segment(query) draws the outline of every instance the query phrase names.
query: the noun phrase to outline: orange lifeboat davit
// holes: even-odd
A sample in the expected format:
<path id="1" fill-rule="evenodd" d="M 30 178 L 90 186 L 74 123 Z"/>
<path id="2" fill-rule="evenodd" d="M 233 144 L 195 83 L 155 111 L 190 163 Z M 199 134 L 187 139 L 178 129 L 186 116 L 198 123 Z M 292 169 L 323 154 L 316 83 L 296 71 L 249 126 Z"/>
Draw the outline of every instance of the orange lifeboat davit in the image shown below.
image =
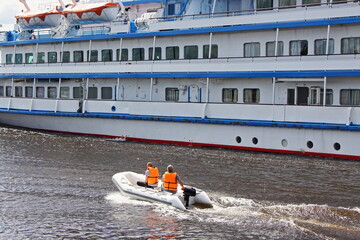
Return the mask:
<path id="1" fill-rule="evenodd" d="M 71 5 L 64 9 L 63 13 L 67 19 L 71 24 L 83 24 L 92 23 L 109 22 L 115 19 L 119 12 L 119 5 L 111 2 L 103 2 L 101 3 L 95 3 L 81 4 Z"/>

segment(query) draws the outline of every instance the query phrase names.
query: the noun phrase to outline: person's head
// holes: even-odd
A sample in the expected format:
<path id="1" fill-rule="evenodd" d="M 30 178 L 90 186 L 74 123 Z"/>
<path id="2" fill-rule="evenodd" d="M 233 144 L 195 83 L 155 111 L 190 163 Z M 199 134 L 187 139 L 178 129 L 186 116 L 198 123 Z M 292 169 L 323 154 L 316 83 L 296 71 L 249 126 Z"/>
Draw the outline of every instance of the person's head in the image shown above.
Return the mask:
<path id="1" fill-rule="evenodd" d="M 171 173 L 174 172 L 174 167 L 172 165 L 168 165 L 167 170 L 170 174 Z"/>
<path id="2" fill-rule="evenodd" d="M 153 166 L 152 162 L 148 162 L 147 164 L 147 168 L 152 167 L 153 167 Z"/>

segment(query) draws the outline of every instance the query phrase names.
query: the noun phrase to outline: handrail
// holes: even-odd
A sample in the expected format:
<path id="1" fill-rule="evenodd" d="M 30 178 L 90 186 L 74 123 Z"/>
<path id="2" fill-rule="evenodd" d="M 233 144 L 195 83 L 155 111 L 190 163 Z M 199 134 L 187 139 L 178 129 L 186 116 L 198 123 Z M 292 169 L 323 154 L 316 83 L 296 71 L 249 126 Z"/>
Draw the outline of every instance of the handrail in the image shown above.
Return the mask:
<path id="1" fill-rule="evenodd" d="M 328 5 L 330 9 L 331 6 L 335 4 L 341 4 L 353 2 L 358 2 L 360 5 L 360 1 L 356 0 L 343 0 L 341 1 L 320 3 L 315 3 L 296 5 L 279 6 L 279 7 L 264 8 L 248 9 L 232 11 L 228 11 L 212 13 L 190 14 L 190 15 L 168 16 L 163 17 L 151 18 L 150 19 L 164 20 L 165 21 L 171 20 L 179 18 L 187 18 L 192 17 L 193 19 L 198 16 L 208 16 L 209 18 L 213 17 L 217 15 L 226 15 L 230 16 L 241 15 L 247 11 L 248 15 L 256 13 L 259 11 L 262 12 L 262 11 L 279 10 L 293 8 L 308 7 L 319 6 Z"/>
<path id="2" fill-rule="evenodd" d="M 333 56 L 352 56 L 355 60 L 360 54 L 360 53 L 352 53 L 348 54 L 321 54 L 314 55 L 316 54 L 308 55 L 292 55 L 270 56 L 265 56 L 243 57 L 225 57 L 211 58 L 183 59 L 172 59 L 150 60 L 139 60 L 117 61 L 118 60 L 110 61 L 103 61 L 89 62 L 91 61 L 75 62 L 71 61 L 69 62 L 65 62 L 47 63 L 49 62 L 41 63 L 1 63 L 0 66 L 5 67 L 12 66 L 10 67 L 25 66 L 35 66 L 39 65 L 43 66 L 45 65 L 49 66 L 64 65 L 105 65 L 113 63 L 114 64 L 121 64 L 128 65 L 142 63 L 152 63 L 171 62 L 169 63 L 176 62 L 180 62 L 189 61 L 189 63 L 193 61 L 208 61 L 225 60 L 230 61 L 228 60 L 244 59 L 248 60 L 253 59 L 251 60 L 260 59 L 273 59 L 288 58 L 290 57 L 294 59 L 296 58 L 300 58 L 300 60 L 305 57 L 324 57 L 327 59 Z"/>

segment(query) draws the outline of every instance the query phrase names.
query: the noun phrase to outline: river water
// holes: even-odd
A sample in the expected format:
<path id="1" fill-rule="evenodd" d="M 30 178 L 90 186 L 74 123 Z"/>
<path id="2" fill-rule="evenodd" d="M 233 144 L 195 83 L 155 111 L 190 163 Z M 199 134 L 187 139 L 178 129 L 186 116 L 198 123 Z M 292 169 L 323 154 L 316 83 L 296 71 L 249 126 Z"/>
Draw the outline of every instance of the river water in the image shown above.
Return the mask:
<path id="1" fill-rule="evenodd" d="M 349 161 L 310 157 L 202 148 L 195 148 L 137 143 L 41 132 L 0 126 L 0 239 L 258 239 L 360 239 L 360 161 Z M 214 208 L 183 211 L 164 205 L 129 199 L 121 195 L 111 180 L 112 175 L 121 171 L 143 172 L 147 161 L 152 161 L 163 172 L 168 164 L 173 164 L 176 170 L 186 184 L 201 188 L 207 192 L 214 203 Z"/>

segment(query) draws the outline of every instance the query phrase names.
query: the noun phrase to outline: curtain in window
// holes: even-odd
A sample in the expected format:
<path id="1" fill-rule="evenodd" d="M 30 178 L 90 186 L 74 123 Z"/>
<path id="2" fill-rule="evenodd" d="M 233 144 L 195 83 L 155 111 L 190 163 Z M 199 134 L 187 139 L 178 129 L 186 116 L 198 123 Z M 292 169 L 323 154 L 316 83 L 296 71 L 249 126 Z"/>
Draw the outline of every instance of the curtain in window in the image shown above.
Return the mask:
<path id="1" fill-rule="evenodd" d="M 267 43 L 266 44 L 266 56 L 275 56 L 275 42 L 269 42 Z M 283 56 L 283 42 L 281 41 L 279 41 L 278 44 L 277 52 L 277 56 Z"/>
<path id="2" fill-rule="evenodd" d="M 244 46 L 244 57 L 256 57 L 260 56 L 260 43 L 256 42 L 257 43 L 245 43 Z"/>
<path id="3" fill-rule="evenodd" d="M 318 55 L 322 55 L 326 54 L 326 50 L 327 40 L 325 39 L 317 39 L 319 40 L 315 40 L 315 54 Z M 329 39 L 328 55 L 329 54 L 334 54 L 334 39 Z"/>
<path id="4" fill-rule="evenodd" d="M 165 100 L 168 101 L 178 101 L 179 99 L 179 90 L 176 88 L 166 88 L 165 95 Z"/>

